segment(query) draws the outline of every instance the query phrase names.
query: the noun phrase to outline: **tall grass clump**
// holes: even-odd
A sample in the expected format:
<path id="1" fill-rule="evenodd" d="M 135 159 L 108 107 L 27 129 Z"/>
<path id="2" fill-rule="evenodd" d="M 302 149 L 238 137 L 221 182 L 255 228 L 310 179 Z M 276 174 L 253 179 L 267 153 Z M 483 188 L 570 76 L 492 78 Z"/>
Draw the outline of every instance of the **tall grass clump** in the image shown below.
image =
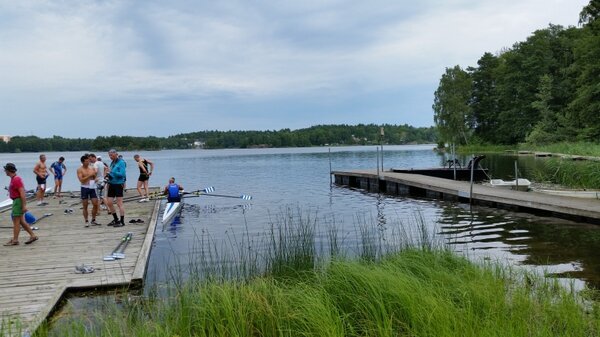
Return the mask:
<path id="1" fill-rule="evenodd" d="M 600 157 L 600 143 L 580 142 L 561 142 L 559 143 L 547 144 L 543 145 L 529 144 L 521 144 L 519 147 L 524 149 L 531 150 L 546 152 L 576 155 L 589 156 L 593 156 Z"/>
<path id="2" fill-rule="evenodd" d="M 597 304 L 590 304 L 586 310 L 573 292 L 558 285 L 556 280 L 526 277 L 511 269 L 490 265 L 478 266 L 448 251 L 411 249 L 387 256 L 378 262 L 335 260 L 319 271 L 306 271 L 296 277 L 282 279 L 266 276 L 247 281 L 205 282 L 190 282 L 166 299 L 127 303 L 123 308 L 116 308 L 97 319 L 102 323 L 89 329 L 78 325 L 53 333 L 58 336 L 352 336 L 596 336 L 600 333 L 600 314 Z"/>
<path id="3" fill-rule="evenodd" d="M 533 172 L 534 178 L 538 181 L 548 182 L 574 188 L 581 188 L 596 189 L 600 188 L 600 162 L 592 161 L 572 161 L 556 158 L 549 158 L 543 161 L 543 169 Z"/>
<path id="4" fill-rule="evenodd" d="M 455 254 L 438 244 L 423 220 L 411 224 L 361 223 L 358 227 L 357 238 L 353 238 L 355 254 L 340 254 L 339 249 L 347 244 L 338 238 L 331 226 L 321 235 L 317 218 L 289 210 L 272 220 L 268 231 L 262 239 L 248 235 L 243 239 L 230 239 L 230 243 L 251 245 L 253 253 L 246 255 L 247 247 L 238 248 L 237 253 L 223 254 L 215 243 L 200 252 L 224 259 L 216 262 L 227 266 L 205 270 L 202 265 L 210 262 L 208 258 L 194 266 L 197 276 L 174 282 L 162 295 L 135 299 L 127 298 L 87 321 L 77 321 L 52 329 L 40 329 L 38 336 L 323 336 L 596 336 L 600 334 L 600 311 L 597 303 L 583 301 L 573 290 L 559 285 L 557 280 L 541 278 L 512 268 L 490 263 L 479 265 Z M 245 272 L 222 272 L 231 269 L 231 258 L 236 256 L 251 262 L 252 278 Z M 319 245 L 317 238 L 329 238 L 339 243 Z"/>

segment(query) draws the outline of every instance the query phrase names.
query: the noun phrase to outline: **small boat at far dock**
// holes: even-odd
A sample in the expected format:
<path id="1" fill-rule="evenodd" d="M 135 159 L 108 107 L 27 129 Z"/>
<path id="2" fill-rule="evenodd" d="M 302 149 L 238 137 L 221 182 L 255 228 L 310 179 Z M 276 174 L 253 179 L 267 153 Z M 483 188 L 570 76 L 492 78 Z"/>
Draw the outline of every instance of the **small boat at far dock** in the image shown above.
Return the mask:
<path id="1" fill-rule="evenodd" d="M 531 183 L 528 179 L 523 178 L 519 178 L 516 180 L 511 180 L 507 181 L 500 179 L 492 179 L 490 180 L 490 184 L 492 187 L 508 189 L 516 190 L 521 191 L 528 191 L 530 187 Z"/>
<path id="2" fill-rule="evenodd" d="M 448 161 L 448 167 L 432 168 L 419 168 L 397 169 L 392 168 L 390 171 L 398 173 L 418 174 L 428 176 L 447 179 L 463 181 L 471 181 L 471 174 L 473 174 L 473 181 L 478 182 L 484 181 L 488 179 L 488 170 L 480 167 L 479 162 L 486 157 L 483 155 L 479 155 L 471 159 L 466 167 L 459 167 L 458 163 L 451 160 Z"/>
<path id="3" fill-rule="evenodd" d="M 566 197 L 582 198 L 595 199 L 600 199 L 600 190 L 580 190 L 558 189 L 538 189 L 533 191 L 547 194 L 556 195 Z"/>

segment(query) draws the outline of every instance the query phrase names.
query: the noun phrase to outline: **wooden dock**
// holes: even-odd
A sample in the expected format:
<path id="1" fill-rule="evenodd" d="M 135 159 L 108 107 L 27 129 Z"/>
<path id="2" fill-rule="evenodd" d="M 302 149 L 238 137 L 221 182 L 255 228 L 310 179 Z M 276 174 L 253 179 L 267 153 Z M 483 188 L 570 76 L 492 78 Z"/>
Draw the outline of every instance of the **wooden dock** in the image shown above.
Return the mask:
<path id="1" fill-rule="evenodd" d="M 544 216 L 558 217 L 581 222 L 600 224 L 600 201 L 593 199 L 587 199 L 559 196 L 533 192 L 525 192 L 502 189 L 474 183 L 471 195 L 471 186 L 469 182 L 457 181 L 414 174 L 398 173 L 384 171 L 368 170 L 358 170 L 356 171 L 335 171 L 331 173 L 335 176 L 335 184 L 359 188 L 374 192 L 381 192 L 393 195 L 412 195 L 424 197 L 466 202 L 479 205 L 532 213 Z"/>
<path id="2" fill-rule="evenodd" d="M 28 330 L 33 332 L 53 310 L 66 291 L 73 290 L 141 284 L 145 273 L 157 219 L 160 201 L 152 201 L 139 203 L 136 190 L 128 190 L 125 196 L 125 226 L 118 228 L 106 226 L 112 219 L 104 210 L 96 220 L 103 225 L 85 227 L 79 198 L 62 197 L 63 202 L 59 204 L 59 199 L 46 198 L 49 204 L 45 206 L 38 206 L 33 202 L 28 203 L 28 209 L 37 219 L 46 214 L 53 214 L 40 220 L 32 226 L 40 228 L 35 231 L 40 240 L 28 245 L 23 244 L 30 236 L 22 229 L 19 237 L 20 245 L 14 246 L 0 246 L 1 261 L 0 270 L 0 335 L 17 336 L 16 330 Z M 0 210 L 0 244 L 6 243 L 12 236 L 12 223 L 10 219 L 10 210 Z M 127 232 L 132 232 L 133 236 L 125 251 L 125 258 L 112 261 L 103 261 L 104 257 L 112 252 Z M 96 270 L 91 273 L 76 273 L 76 266 L 92 266 Z M 142 219 L 144 223 L 128 223 L 132 219 Z M 65 213 L 65 209 L 72 209 L 73 213 Z M 91 204 L 89 210 L 91 215 Z"/>

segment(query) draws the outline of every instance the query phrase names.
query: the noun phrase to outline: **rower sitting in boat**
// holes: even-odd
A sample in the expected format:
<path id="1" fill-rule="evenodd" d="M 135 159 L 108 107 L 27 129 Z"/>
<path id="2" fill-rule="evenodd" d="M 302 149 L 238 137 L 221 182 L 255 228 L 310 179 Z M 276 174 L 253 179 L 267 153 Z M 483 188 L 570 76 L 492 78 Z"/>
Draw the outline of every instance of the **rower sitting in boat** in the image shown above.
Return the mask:
<path id="1" fill-rule="evenodd" d="M 183 191 L 183 187 L 180 185 L 175 183 L 175 179 L 176 178 L 172 177 L 169 179 L 169 183 L 164 189 L 163 194 L 167 195 L 167 202 L 180 202 L 181 200 L 181 196 L 180 192 Z"/>

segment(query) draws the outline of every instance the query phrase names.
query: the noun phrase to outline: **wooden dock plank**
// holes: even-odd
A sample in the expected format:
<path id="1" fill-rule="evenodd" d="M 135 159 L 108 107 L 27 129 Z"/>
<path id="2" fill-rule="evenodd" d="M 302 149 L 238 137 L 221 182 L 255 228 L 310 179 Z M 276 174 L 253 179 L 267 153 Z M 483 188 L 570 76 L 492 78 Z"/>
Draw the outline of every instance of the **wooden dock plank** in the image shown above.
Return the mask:
<path id="1" fill-rule="evenodd" d="M 141 281 L 144 276 L 158 216 L 159 202 L 138 203 L 133 193 L 128 191 L 131 201 L 125 203 L 126 217 L 126 226 L 115 228 L 104 225 L 84 227 L 81 205 L 73 205 L 78 199 L 65 198 L 66 203 L 59 203 L 58 199 L 47 199 L 50 204 L 42 207 L 29 202 L 28 209 L 38 218 L 47 212 L 52 215 L 35 224 L 40 229 L 35 232 L 40 239 L 29 246 L 23 243 L 28 239 L 28 234 L 22 230 L 20 234 L 21 245 L 8 247 L 0 246 L 0 255 L 2 259 L 0 266 L 0 315 L 8 325 L 2 327 L 5 333 L 9 328 L 14 335 L 15 322 L 20 321 L 29 331 L 34 331 L 53 309 L 68 289 L 106 287 L 126 285 Z M 127 246 L 124 259 L 112 261 L 103 261 L 104 256 L 109 255 L 128 231 L 133 233 L 132 241 Z M 13 236 L 9 212 L 0 212 L 0 245 L 9 240 Z M 83 274 L 76 273 L 75 266 L 83 264 L 96 268 L 93 273 Z M 96 220 L 105 225 L 113 219 L 103 210 Z M 142 224 L 130 224 L 129 219 L 144 219 Z M 73 213 L 63 213 L 67 208 L 73 208 Z"/>

